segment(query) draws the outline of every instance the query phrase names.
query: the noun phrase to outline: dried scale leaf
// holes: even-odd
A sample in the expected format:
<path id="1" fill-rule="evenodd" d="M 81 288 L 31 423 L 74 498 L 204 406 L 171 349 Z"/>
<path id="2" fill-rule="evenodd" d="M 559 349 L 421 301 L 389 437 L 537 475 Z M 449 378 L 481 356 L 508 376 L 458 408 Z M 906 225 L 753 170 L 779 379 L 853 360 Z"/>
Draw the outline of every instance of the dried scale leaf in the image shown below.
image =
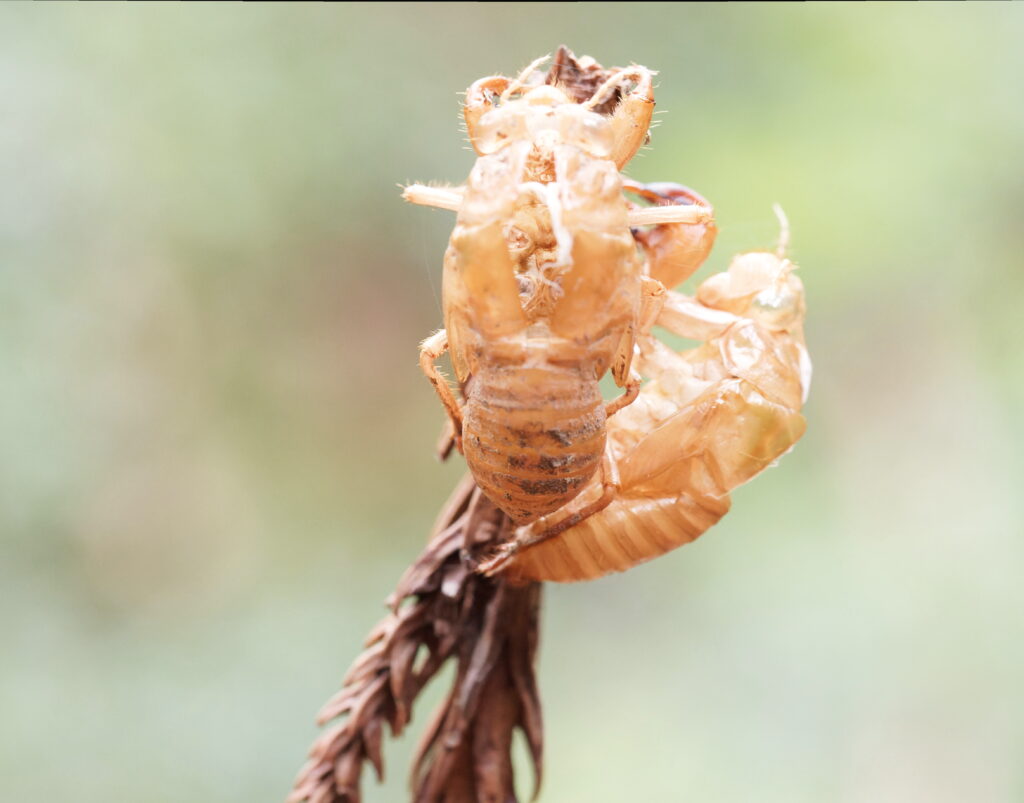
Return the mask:
<path id="1" fill-rule="evenodd" d="M 573 52 L 565 45 L 561 45 L 555 55 L 545 80 L 546 84 L 560 87 L 574 100 L 581 103 L 590 99 L 598 88 L 620 68 L 604 68 L 590 57 L 576 58 Z M 602 114 L 610 114 L 621 100 L 621 90 L 617 88 L 609 94 L 608 99 L 594 107 L 595 111 Z"/>
<path id="2" fill-rule="evenodd" d="M 467 477 L 455 490 L 435 524 L 434 533 L 424 553 L 407 569 L 387 603 L 391 613 L 370 632 L 365 648 L 344 677 L 342 688 L 325 705 L 316 719 L 322 725 L 341 718 L 316 739 L 287 803 L 360 803 L 362 770 L 367 763 L 383 778 L 382 742 L 385 723 L 397 737 L 408 724 L 415 698 L 448 659 L 454 659 L 458 666 L 452 689 L 423 734 L 414 764 L 412 799 L 418 803 L 516 803 L 511 748 L 516 727 L 526 735 L 538 788 L 541 776 L 542 734 L 540 707 L 535 675 L 540 585 L 514 586 L 502 578 L 486 578 L 473 571 L 473 561 L 508 537 L 506 518 Z"/>

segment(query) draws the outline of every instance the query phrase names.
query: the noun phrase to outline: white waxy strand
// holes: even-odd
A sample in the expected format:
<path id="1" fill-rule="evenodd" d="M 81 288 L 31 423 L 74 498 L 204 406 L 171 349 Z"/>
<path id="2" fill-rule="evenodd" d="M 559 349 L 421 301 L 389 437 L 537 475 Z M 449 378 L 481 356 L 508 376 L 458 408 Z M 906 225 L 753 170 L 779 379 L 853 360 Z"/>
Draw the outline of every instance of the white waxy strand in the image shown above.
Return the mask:
<path id="1" fill-rule="evenodd" d="M 673 205 L 644 207 L 627 210 L 627 218 L 629 226 L 659 225 L 675 223 L 688 224 L 699 224 L 713 222 L 713 210 L 709 207 L 697 204 L 690 205 Z"/>
<path id="2" fill-rule="evenodd" d="M 572 265 L 572 257 L 573 237 L 563 222 L 562 207 L 559 190 L 560 186 L 557 181 L 543 186 L 547 196 L 547 204 L 551 213 L 552 228 L 557 244 L 557 259 L 559 264 L 568 267 Z"/>
<path id="3" fill-rule="evenodd" d="M 640 71 L 644 68 L 636 68 L 634 67 L 621 70 L 615 73 L 607 79 L 594 93 L 589 100 L 581 104 L 583 108 L 588 109 L 594 108 L 605 101 L 612 90 L 628 80 L 641 81 L 645 75 Z"/>
<path id="4" fill-rule="evenodd" d="M 658 225 L 676 223 L 693 224 L 706 223 L 713 220 L 713 210 L 701 205 L 673 205 L 636 208 L 626 212 L 629 226 Z M 404 200 L 419 205 L 435 207 L 457 212 L 461 207 L 464 197 L 464 187 L 441 187 L 413 184 L 404 188 L 402 196 Z M 556 236 L 561 244 L 564 239 L 570 243 L 568 250 L 571 256 L 571 238 L 561 221 L 561 205 L 556 182 L 547 185 L 536 182 L 528 182 L 521 185 L 523 191 L 532 192 L 550 208 Z M 566 260 L 566 265 L 572 260 L 570 255 Z M 566 236 L 559 237 L 560 232 Z"/>
<path id="5" fill-rule="evenodd" d="M 780 228 L 780 232 L 776 251 L 776 255 L 781 259 L 785 257 L 789 247 L 790 235 L 790 231 L 788 218 L 780 204 L 775 203 L 772 208 L 779 222 Z"/>
<path id="6" fill-rule="evenodd" d="M 548 184 L 537 182 L 525 182 L 519 186 L 522 192 L 532 194 L 544 203 L 548 208 L 551 216 L 552 232 L 557 243 L 556 258 L 556 264 L 560 267 L 568 267 L 572 265 L 572 256 L 573 238 L 571 233 L 564 224 L 559 182 L 555 181 Z"/>
<path id="7" fill-rule="evenodd" d="M 498 102 L 503 103 L 507 102 L 510 96 L 523 88 L 530 77 L 537 68 L 549 59 L 551 55 L 546 55 L 536 59 L 523 70 L 519 75 L 502 93 Z"/>

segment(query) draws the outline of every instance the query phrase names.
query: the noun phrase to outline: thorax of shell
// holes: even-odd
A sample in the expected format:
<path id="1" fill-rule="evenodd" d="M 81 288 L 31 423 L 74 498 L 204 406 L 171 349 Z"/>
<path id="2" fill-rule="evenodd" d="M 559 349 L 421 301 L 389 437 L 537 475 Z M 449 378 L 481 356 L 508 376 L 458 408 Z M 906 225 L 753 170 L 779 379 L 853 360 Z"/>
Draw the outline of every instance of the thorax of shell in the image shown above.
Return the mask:
<path id="1" fill-rule="evenodd" d="M 531 371 L 544 371 L 553 370 L 561 374 L 570 373 L 578 375 L 581 381 L 597 381 L 591 362 L 591 354 L 587 346 L 552 334 L 546 320 L 537 320 L 521 333 L 489 342 L 486 361 L 482 361 L 489 369 L 507 372 L 518 370 Z"/>

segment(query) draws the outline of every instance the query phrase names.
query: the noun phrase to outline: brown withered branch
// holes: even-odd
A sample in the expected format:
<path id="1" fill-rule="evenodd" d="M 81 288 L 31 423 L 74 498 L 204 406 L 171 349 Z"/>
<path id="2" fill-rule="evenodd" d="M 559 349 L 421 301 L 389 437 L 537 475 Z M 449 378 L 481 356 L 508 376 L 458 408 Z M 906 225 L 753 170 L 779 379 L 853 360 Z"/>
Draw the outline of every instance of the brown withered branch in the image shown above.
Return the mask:
<path id="1" fill-rule="evenodd" d="M 505 515 L 482 495 L 469 476 L 457 488 L 439 517 L 427 548 L 403 576 L 387 604 L 391 612 L 370 634 L 364 651 L 346 675 L 341 691 L 323 707 L 317 719 L 320 725 L 344 716 L 317 739 L 288 799 L 289 803 L 359 803 L 361 770 L 368 761 L 383 778 L 382 745 L 385 725 L 397 737 L 409 722 L 413 702 L 425 685 L 451 657 L 458 665 L 452 689 L 420 741 L 411 778 L 415 803 L 510 803 L 516 800 L 511 755 L 512 736 L 517 727 L 525 733 L 538 787 L 541 779 L 542 745 L 541 711 L 534 671 L 537 643 L 540 585 L 513 586 L 502 578 L 487 578 L 472 571 L 476 558 L 507 537 Z"/>

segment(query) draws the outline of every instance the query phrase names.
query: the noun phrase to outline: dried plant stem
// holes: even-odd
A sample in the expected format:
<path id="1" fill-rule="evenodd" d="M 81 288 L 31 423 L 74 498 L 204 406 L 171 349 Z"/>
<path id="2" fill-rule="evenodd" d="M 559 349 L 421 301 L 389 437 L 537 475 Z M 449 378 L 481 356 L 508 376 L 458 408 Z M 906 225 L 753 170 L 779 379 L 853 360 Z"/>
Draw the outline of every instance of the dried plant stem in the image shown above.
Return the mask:
<path id="1" fill-rule="evenodd" d="M 385 722 L 395 737 L 408 725 L 414 699 L 450 657 L 458 663 L 452 689 L 421 739 L 411 778 L 415 803 L 511 803 L 516 800 L 511 754 L 512 736 L 517 727 L 525 733 L 539 787 L 542 763 L 542 722 L 534 669 L 537 643 L 540 584 L 514 586 L 502 578 L 486 578 L 474 572 L 471 563 L 507 537 L 508 522 L 467 477 L 457 488 L 441 513 L 426 551 L 408 568 L 388 602 L 391 613 L 371 632 L 364 651 L 345 676 L 342 689 L 324 706 L 317 719 L 321 725 L 341 717 L 316 740 L 287 803 L 359 803 L 362 768 L 368 761 L 383 778 L 381 746 Z"/>

